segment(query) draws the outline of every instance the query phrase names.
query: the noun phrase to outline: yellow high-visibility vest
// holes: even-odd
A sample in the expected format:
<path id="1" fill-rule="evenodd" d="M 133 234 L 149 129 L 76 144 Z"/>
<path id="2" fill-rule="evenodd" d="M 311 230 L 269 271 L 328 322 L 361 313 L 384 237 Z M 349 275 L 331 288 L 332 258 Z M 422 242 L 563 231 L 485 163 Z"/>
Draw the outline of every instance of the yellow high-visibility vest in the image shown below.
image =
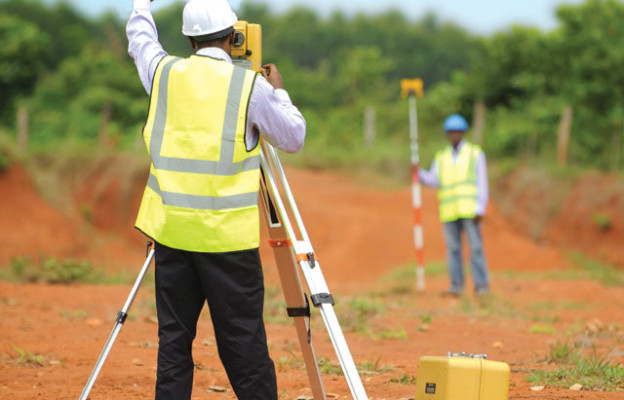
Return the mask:
<path id="1" fill-rule="evenodd" d="M 260 161 L 259 146 L 247 152 L 245 141 L 248 104 L 257 73 L 223 61 L 195 55 L 185 59 L 167 56 L 160 63 L 155 73 L 148 116 L 143 135 L 151 161 L 150 173 L 136 221 L 137 228 L 161 244 L 178 249 L 201 252 L 224 252 L 257 248 L 259 244 L 259 223 L 258 200 Z"/>
<path id="2" fill-rule="evenodd" d="M 476 168 L 476 164 L 481 148 L 477 145 L 465 142 L 455 160 L 453 158 L 453 151 L 452 146 L 448 146 L 441 150 L 436 154 L 435 159 L 439 188 L 438 192 L 439 206 L 439 214 L 442 222 L 449 222 L 464 218 L 472 218 L 476 217 L 477 197 Z"/>

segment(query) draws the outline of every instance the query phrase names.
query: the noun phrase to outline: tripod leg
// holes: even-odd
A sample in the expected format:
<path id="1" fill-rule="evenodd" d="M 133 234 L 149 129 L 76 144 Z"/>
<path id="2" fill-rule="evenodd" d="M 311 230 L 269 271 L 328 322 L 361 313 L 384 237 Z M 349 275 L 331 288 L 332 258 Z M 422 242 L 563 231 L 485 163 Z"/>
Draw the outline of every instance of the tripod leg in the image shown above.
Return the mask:
<path id="1" fill-rule="evenodd" d="M 368 398 L 359 375 L 357 368 L 350 352 L 345 338 L 338 321 L 334 308 L 334 302 L 333 297 L 330 293 L 318 262 L 314 258 L 300 259 L 299 265 L 309 289 L 314 306 L 319 308 L 320 312 L 325 324 L 349 387 L 354 399 L 359 400 L 364 400 Z M 307 253 L 308 257 L 314 253 Z"/>
<path id="2" fill-rule="evenodd" d="M 280 221 L 270 197 L 267 192 L 265 182 L 261 180 L 260 204 L 265 206 L 260 207 L 267 222 L 271 247 L 273 247 L 276 262 L 289 315 L 293 318 L 312 391 L 314 399 L 325 400 L 326 396 L 315 352 L 311 341 L 309 321 L 310 313 L 309 307 L 297 269 L 296 261 L 293 255 L 289 240 L 286 235 L 286 231 Z"/>
<path id="3" fill-rule="evenodd" d="M 86 384 L 79 399 L 82 400 L 86 400 L 114 343 L 127 317 L 127 314 L 142 282 L 146 274 L 152 259 L 154 256 L 154 249 L 152 245 L 147 258 L 138 276 L 122 310 L 118 312 L 117 320 L 98 359 Z"/>
<path id="4" fill-rule="evenodd" d="M 293 257 L 290 248 L 286 246 L 274 246 L 274 252 L 286 303 L 289 312 L 289 316 L 293 317 L 297 333 L 314 399 L 326 399 L 326 396 L 314 348 L 313 348 L 309 323 L 310 315 L 310 310 L 299 275 L 296 269 L 296 263 Z"/>

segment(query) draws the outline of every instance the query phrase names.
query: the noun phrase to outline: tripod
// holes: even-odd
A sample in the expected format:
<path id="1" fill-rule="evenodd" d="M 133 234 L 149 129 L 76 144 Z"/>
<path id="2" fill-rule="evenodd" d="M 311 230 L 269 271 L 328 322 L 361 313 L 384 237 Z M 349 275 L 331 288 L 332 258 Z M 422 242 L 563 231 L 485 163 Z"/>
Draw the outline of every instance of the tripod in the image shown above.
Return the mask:
<path id="1" fill-rule="evenodd" d="M 334 301 L 327 286 L 302 220 L 276 150 L 269 144 L 261 139 L 261 179 L 259 199 L 260 207 L 266 219 L 269 233 L 269 244 L 273 249 L 289 316 L 293 318 L 302 352 L 314 399 L 327 399 L 311 338 L 310 322 L 311 310 L 300 277 L 299 269 L 304 278 L 310 293 L 312 304 L 319 309 L 351 392 L 353 399 L 364 400 L 368 398 L 342 332 L 333 306 Z M 86 400 L 92 387 L 125 320 L 129 309 L 154 255 L 153 245 L 144 264 L 123 309 L 119 311 L 116 323 L 83 390 L 80 400 Z M 291 215 L 294 220 L 294 225 L 291 221 Z"/>

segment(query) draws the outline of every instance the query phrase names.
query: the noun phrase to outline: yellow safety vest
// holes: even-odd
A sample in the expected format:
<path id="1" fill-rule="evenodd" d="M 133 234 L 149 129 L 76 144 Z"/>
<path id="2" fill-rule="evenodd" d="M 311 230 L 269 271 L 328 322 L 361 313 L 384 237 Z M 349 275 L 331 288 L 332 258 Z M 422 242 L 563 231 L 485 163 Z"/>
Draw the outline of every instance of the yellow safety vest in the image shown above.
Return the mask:
<path id="1" fill-rule="evenodd" d="M 464 218 L 472 218 L 476 217 L 477 197 L 476 170 L 476 162 L 481 149 L 478 145 L 465 142 L 458 154 L 456 160 L 453 159 L 453 150 L 451 145 L 437 152 L 435 158 L 439 187 L 438 193 L 440 218 L 442 222 L 449 222 Z"/>
<path id="2" fill-rule="evenodd" d="M 137 228 L 158 242 L 172 248 L 201 252 L 225 252 L 257 248 L 259 244 L 259 220 L 258 203 L 259 177 L 259 147 L 248 152 L 244 143 L 249 100 L 257 74 L 224 61 L 195 55 L 185 59 L 167 56 L 160 63 L 155 73 L 148 116 L 143 135 L 151 161 L 150 173 L 136 221 Z"/>

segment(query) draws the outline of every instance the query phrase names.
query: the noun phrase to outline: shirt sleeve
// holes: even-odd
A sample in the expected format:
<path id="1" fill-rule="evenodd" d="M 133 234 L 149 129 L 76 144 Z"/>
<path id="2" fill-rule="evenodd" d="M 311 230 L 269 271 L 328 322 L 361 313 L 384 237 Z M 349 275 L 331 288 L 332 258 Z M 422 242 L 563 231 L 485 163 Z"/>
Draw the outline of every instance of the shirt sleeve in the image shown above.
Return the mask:
<path id="1" fill-rule="evenodd" d="M 151 12 L 150 0 L 133 0 L 133 10 L 126 26 L 126 32 L 128 40 L 128 52 L 130 56 L 134 61 L 141 81 L 147 93 L 151 95 L 152 82 L 158 64 L 167 54 L 158 40 L 158 32 L 154 21 Z"/>
<path id="2" fill-rule="evenodd" d="M 433 160 L 430 169 L 428 170 L 419 167 L 419 179 L 423 184 L 427 186 L 438 187 L 437 169 L 436 165 L 435 160 Z"/>
<path id="3" fill-rule="evenodd" d="M 306 121 L 297 107 L 293 105 L 288 93 L 283 89 L 274 89 L 264 77 L 258 75 L 250 99 L 248 114 L 247 130 L 250 134 L 247 144 L 248 148 L 254 147 L 260 135 L 273 146 L 289 153 L 299 152 L 303 147 L 306 131 Z"/>
<path id="4" fill-rule="evenodd" d="M 485 214 L 486 208 L 488 202 L 489 192 L 486 159 L 482 150 L 478 156 L 476 164 L 476 174 L 477 196 L 477 201 L 476 214 L 481 216 Z"/>

